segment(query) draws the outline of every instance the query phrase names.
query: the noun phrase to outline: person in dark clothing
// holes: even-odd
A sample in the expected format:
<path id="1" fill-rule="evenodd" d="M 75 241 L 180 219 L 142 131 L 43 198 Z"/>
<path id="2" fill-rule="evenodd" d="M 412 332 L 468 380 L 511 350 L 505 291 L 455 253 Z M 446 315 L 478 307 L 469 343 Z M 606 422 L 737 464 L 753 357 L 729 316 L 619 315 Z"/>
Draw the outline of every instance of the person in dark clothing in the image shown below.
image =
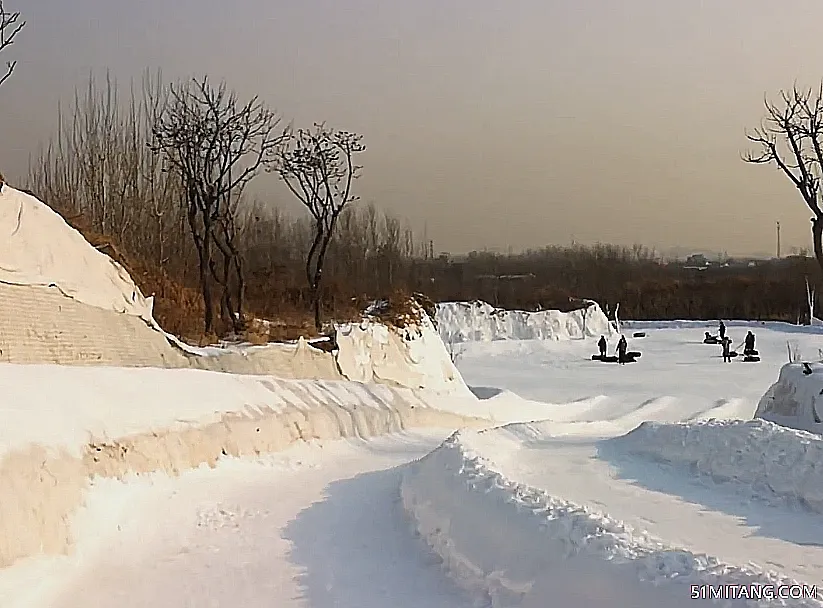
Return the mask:
<path id="1" fill-rule="evenodd" d="M 624 335 L 623 337 L 622 334 L 617 346 L 618 356 L 618 360 L 619 364 L 625 364 L 626 362 L 627 342 Z"/>
<path id="2" fill-rule="evenodd" d="M 719 336 L 721 340 L 722 341 L 726 336 L 726 327 L 723 321 L 721 319 L 719 327 Z"/>
<path id="3" fill-rule="evenodd" d="M 731 343 L 731 339 L 728 337 L 724 337 L 722 340 L 722 350 L 723 362 L 731 362 L 732 357 L 731 356 L 731 351 L 730 347 Z"/>
<path id="4" fill-rule="evenodd" d="M 744 355 L 752 354 L 755 350 L 755 336 L 752 331 L 748 331 L 744 341 Z"/>
<path id="5" fill-rule="evenodd" d="M 605 338 L 605 336 L 601 335 L 600 340 L 599 338 L 598 345 L 601 358 L 606 356 L 607 348 L 607 342 Z"/>

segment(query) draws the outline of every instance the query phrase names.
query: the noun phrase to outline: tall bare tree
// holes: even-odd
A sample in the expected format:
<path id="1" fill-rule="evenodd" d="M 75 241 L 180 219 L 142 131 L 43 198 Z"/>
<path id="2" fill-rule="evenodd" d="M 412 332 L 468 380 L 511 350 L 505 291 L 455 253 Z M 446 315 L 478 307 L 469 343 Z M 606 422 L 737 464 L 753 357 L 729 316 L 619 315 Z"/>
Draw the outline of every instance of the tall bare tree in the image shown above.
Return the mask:
<path id="1" fill-rule="evenodd" d="M 791 181 L 812 213 L 812 239 L 815 258 L 823 270 L 823 209 L 821 205 L 821 178 L 823 174 L 823 81 L 817 89 L 802 89 L 796 85 L 790 90 L 779 91 L 779 100 L 775 102 L 764 100 L 766 115 L 760 127 L 747 134 L 748 139 L 758 147 L 757 151 L 746 153 L 743 158 L 747 162 L 757 164 L 773 164 Z"/>
<path id="2" fill-rule="evenodd" d="M 165 101 L 157 107 L 154 120 L 152 149 L 162 156 L 168 170 L 179 177 L 183 190 L 189 226 L 199 259 L 200 286 L 205 307 L 204 322 L 206 333 L 214 330 L 214 282 L 220 287 L 221 316 L 236 333 L 242 329 L 244 280 L 242 255 L 237 246 L 237 207 L 245 187 L 260 171 L 271 158 L 284 137 L 277 129 L 281 119 L 256 97 L 243 105 L 238 101 L 236 93 L 228 90 L 224 81 L 214 87 L 207 77 L 169 86 Z"/>
<path id="3" fill-rule="evenodd" d="M 362 166 L 355 164 L 355 155 L 365 150 L 362 136 L 351 132 L 331 129 L 324 124 L 315 124 L 313 129 L 301 129 L 289 132 L 284 146 L 280 148 L 274 165 L 281 178 L 295 197 L 309 210 L 313 223 L 313 239 L 305 261 L 305 270 L 311 297 L 315 324 L 318 331 L 322 328 L 322 281 L 324 262 L 339 217 L 348 204 L 359 199 L 352 192 L 353 181 L 361 174 Z"/>
<path id="4" fill-rule="evenodd" d="M 21 13 L 7 11 L 2 0 L 0 0 L 0 52 L 4 51 L 14 42 L 17 35 L 27 23 L 21 19 Z M 17 61 L 10 61 L 6 63 L 6 72 L 0 78 L 0 86 L 12 75 L 17 64 Z"/>

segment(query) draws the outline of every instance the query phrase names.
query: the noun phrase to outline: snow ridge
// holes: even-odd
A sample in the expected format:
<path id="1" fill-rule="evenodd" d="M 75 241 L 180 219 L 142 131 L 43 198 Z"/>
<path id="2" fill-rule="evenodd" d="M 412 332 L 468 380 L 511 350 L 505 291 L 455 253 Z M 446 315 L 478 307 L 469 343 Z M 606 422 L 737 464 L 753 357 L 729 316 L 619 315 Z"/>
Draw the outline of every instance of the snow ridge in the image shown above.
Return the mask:
<path id="1" fill-rule="evenodd" d="M 781 426 L 765 420 L 754 419 L 749 421 L 735 420 L 722 421 L 716 420 L 671 424 L 645 421 L 637 428 L 624 436 L 608 440 L 607 445 L 612 445 L 624 452 L 659 462 L 689 467 L 693 470 L 719 481 L 734 482 L 747 486 L 752 495 L 772 503 L 788 500 L 799 502 L 814 512 L 823 514 L 823 436 Z"/>
<path id="2" fill-rule="evenodd" d="M 508 310 L 498 309 L 485 302 L 475 301 L 473 302 L 445 302 L 437 305 L 436 320 L 441 337 L 446 344 L 450 344 L 474 341 L 515 340 L 567 340 L 598 336 L 602 334 L 609 336 L 617 333 L 597 303 L 591 302 L 584 308 L 568 312 L 548 310 L 534 312 L 518 310 Z"/>
<path id="3" fill-rule="evenodd" d="M 563 605 L 611 606 L 653 604 L 675 607 L 696 605 L 690 597 L 691 585 L 779 585 L 795 583 L 774 573 L 757 571 L 721 563 L 715 558 L 668 546 L 627 525 L 524 484 L 511 481 L 492 468 L 492 464 L 466 447 L 463 440 L 472 431 L 458 431 L 405 473 L 401 487 L 403 505 L 423 539 L 442 560 L 448 573 L 467 589 L 485 597 L 492 607 Z M 821 600 L 772 599 L 769 606 L 823 606 Z M 728 606 L 763 606 L 758 600 L 737 600 Z"/>

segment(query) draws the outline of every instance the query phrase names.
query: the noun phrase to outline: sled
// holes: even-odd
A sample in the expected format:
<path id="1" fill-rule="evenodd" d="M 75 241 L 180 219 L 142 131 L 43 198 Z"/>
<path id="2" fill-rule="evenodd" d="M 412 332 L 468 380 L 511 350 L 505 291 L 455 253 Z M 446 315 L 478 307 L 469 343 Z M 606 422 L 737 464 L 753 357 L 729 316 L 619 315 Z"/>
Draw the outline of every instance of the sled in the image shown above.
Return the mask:
<path id="1" fill-rule="evenodd" d="M 758 362 L 761 360 L 759 356 L 750 355 L 746 355 L 742 360 L 744 362 Z"/>
<path id="2" fill-rule="evenodd" d="M 625 354 L 629 358 L 637 358 L 641 357 L 642 353 L 638 351 L 630 351 Z"/>
<path id="3" fill-rule="evenodd" d="M 717 345 L 721 344 L 720 340 L 717 338 L 711 337 L 713 338 L 704 338 L 703 343 L 706 344 Z"/>
<path id="4" fill-rule="evenodd" d="M 592 361 L 598 361 L 606 363 L 618 363 L 619 361 L 617 356 L 608 356 L 602 357 L 599 355 L 592 355 L 591 358 Z M 627 353 L 627 356 L 624 362 L 629 363 L 636 362 L 636 358 Z"/>
<path id="5" fill-rule="evenodd" d="M 646 333 L 644 332 L 637 332 L 633 333 L 633 335 L 634 338 L 642 338 L 646 337 Z"/>

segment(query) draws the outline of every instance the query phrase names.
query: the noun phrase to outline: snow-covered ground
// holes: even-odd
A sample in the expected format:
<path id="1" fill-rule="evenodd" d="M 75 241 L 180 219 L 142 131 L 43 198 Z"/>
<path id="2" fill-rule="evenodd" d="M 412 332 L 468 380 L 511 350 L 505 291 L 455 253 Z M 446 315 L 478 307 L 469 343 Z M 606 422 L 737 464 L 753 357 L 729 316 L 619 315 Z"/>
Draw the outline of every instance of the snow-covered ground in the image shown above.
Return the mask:
<path id="1" fill-rule="evenodd" d="M 787 339 L 809 358 L 816 358 L 823 336 L 777 325 L 754 326 L 763 362 L 722 364 L 718 347 L 701 344 L 704 327 L 646 325 L 647 337 L 634 339 L 626 324 L 631 349 L 644 353 L 638 362 L 624 366 L 591 362 L 597 337 L 532 340 L 463 341 L 454 351 L 458 369 L 479 400 L 453 394 L 430 398 L 428 408 L 514 423 L 484 430 L 434 429 L 440 419 L 433 413 L 426 423 L 432 428 L 379 437 L 298 443 L 276 455 L 249 459 L 223 458 L 214 469 L 203 467 L 173 477 L 160 473 L 121 480 L 95 478 L 70 523 L 76 542 L 69 555 L 28 558 L 0 572 L 0 603 L 17 608 L 111 605 L 292 607 L 485 606 L 573 608 L 579 606 L 650 608 L 695 605 L 691 585 L 745 584 L 768 593 L 770 585 L 823 583 L 823 478 L 815 457 L 823 439 L 751 417 L 787 361 Z M 388 408 L 418 406 L 420 395 L 353 383 L 325 383 L 325 394 L 308 388 L 312 381 L 278 381 L 277 386 L 293 392 L 298 384 L 315 400 L 334 395 L 340 408 L 351 411 L 357 391 L 379 396 Z M 269 379 L 237 377 L 238 401 L 270 399 L 257 385 Z M 782 598 L 760 604 L 738 601 L 727 606 L 823 606 L 818 599 Z M 731 337 L 741 342 L 746 328 L 729 324 Z M 157 370 L 158 374 L 211 374 L 203 372 Z M 217 378 L 200 392 L 217 393 Z M 797 595 L 801 587 L 774 587 Z"/>

